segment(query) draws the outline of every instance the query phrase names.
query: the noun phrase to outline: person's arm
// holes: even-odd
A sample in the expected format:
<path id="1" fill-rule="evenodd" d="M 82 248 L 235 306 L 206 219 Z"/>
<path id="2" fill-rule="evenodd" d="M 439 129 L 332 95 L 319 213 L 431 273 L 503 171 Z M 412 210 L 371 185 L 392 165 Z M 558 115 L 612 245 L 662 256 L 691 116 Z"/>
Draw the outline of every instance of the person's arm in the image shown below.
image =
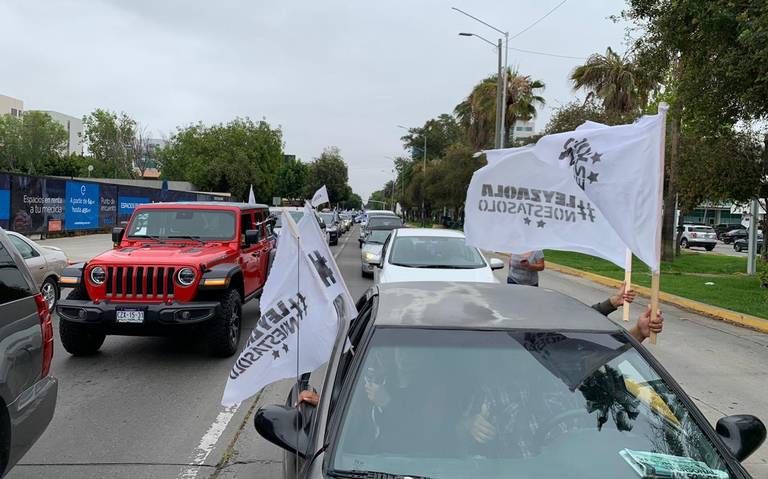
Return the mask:
<path id="1" fill-rule="evenodd" d="M 623 282 L 615 294 L 608 299 L 600 303 L 595 304 L 591 306 L 594 309 L 605 316 L 607 316 L 617 310 L 626 301 L 631 304 L 634 300 L 636 295 L 635 291 L 631 289 L 625 292 L 625 285 Z"/>
<path id="2" fill-rule="evenodd" d="M 607 299 L 602 302 L 594 304 L 591 307 L 601 314 L 607 316 L 617 310 L 613 303 L 611 299 Z"/>
<path id="3" fill-rule="evenodd" d="M 651 309 L 650 305 L 646 310 L 638 319 L 636 323 L 628 332 L 639 342 L 643 342 L 646 338 L 650 336 L 651 332 L 658 334 L 662 332 L 664 318 L 660 309 L 657 313 L 657 317 L 653 320 L 651 320 Z"/>
<path id="4" fill-rule="evenodd" d="M 529 270 L 536 271 L 543 271 L 545 268 L 545 262 L 544 258 L 542 258 L 532 263 L 527 263 L 527 266 Z"/>
<path id="5" fill-rule="evenodd" d="M 319 402 L 319 395 L 314 391 L 304 390 L 299 393 L 298 400 L 295 405 L 297 408 L 300 403 L 306 403 L 312 406 L 317 406 Z"/>

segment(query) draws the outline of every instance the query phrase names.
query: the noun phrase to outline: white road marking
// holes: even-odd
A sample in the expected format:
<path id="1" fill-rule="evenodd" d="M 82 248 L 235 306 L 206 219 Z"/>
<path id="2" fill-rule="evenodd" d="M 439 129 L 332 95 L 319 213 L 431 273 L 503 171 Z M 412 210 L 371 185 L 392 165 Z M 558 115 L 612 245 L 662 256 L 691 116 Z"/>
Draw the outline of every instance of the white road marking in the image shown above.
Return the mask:
<path id="1" fill-rule="evenodd" d="M 206 460 L 214 449 L 219 439 L 226 429 L 228 424 L 239 408 L 239 404 L 226 408 L 220 412 L 205 434 L 204 434 L 192 455 L 192 459 L 189 466 L 184 469 L 177 477 L 177 479 L 195 479 L 202 468 L 198 466 L 204 465 Z"/>

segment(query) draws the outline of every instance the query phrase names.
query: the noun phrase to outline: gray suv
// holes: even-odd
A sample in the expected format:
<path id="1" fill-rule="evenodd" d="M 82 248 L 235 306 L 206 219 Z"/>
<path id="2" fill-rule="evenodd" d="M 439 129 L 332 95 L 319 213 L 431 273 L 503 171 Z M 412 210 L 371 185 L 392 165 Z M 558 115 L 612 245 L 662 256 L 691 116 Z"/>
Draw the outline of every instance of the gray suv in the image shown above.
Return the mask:
<path id="1" fill-rule="evenodd" d="M 23 259 L 13 246 L 4 230 L 0 227 L 0 476 L 4 476 L 19 461 L 45 430 L 53 417 L 57 396 L 58 382 L 50 373 L 53 351 L 53 330 L 51 316 L 46 302 L 35 285 Z"/>

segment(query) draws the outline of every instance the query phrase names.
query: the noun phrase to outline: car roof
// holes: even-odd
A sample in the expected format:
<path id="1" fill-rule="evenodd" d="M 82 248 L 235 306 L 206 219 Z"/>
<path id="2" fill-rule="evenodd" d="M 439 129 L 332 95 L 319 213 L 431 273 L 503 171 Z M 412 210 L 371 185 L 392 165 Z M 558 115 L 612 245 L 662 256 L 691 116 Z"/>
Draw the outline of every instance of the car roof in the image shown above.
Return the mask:
<path id="1" fill-rule="evenodd" d="M 402 228 L 398 230 L 397 236 L 402 237 L 411 237 L 415 236 L 424 237 L 443 237 L 466 238 L 463 232 L 456 230 L 432 228 Z"/>
<path id="2" fill-rule="evenodd" d="M 304 211 L 304 207 L 300 207 L 288 206 L 286 207 L 269 207 L 269 210 L 272 211 L 276 212 L 283 211 L 299 211 L 303 212 Z"/>
<path id="3" fill-rule="evenodd" d="M 370 215 L 381 215 L 379 216 L 385 215 L 398 216 L 393 212 L 389 210 L 369 210 L 365 212 L 365 214 Z"/>
<path id="4" fill-rule="evenodd" d="M 173 207 L 181 207 L 191 209 L 195 207 L 204 207 L 202 208 L 215 207 L 221 209 L 229 209 L 236 208 L 241 210 L 260 209 L 268 208 L 268 206 L 263 204 L 250 204 L 246 203 L 217 201 L 211 202 L 198 202 L 191 201 L 187 202 L 169 202 L 149 203 L 137 205 L 136 209 L 141 208 L 157 208 L 159 209 Z"/>
<path id="5" fill-rule="evenodd" d="M 555 330 L 559 331 L 574 330 L 606 332 L 617 332 L 623 329 L 593 309 L 577 300 L 561 293 L 543 288 L 526 286 L 486 283 L 452 282 L 409 282 L 405 283 L 390 283 L 377 285 L 379 299 L 375 322 L 376 326 L 443 327 L 466 329 L 510 329 Z"/>

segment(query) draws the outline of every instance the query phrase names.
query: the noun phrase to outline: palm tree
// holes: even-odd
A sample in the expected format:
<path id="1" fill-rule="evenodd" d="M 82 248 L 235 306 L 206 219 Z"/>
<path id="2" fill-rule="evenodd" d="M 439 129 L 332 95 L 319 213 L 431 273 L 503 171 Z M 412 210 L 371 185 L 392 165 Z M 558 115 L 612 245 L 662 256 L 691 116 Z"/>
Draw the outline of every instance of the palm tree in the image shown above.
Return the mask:
<path id="1" fill-rule="evenodd" d="M 495 128 L 497 75 L 492 75 L 477 84 L 467 98 L 455 107 L 454 112 L 460 124 L 465 130 L 471 145 L 476 149 L 491 148 L 493 144 Z M 507 97 L 505 117 L 506 124 L 504 138 L 509 139 L 516 120 L 529 120 L 535 117 L 537 112 L 537 106 L 544 105 L 544 99 L 536 93 L 545 87 L 541 80 L 533 80 L 528 76 L 521 75 L 519 72 L 510 70 L 507 75 Z"/>
<path id="2" fill-rule="evenodd" d="M 621 114 L 633 112 L 644 108 L 647 104 L 649 93 L 654 85 L 649 76 L 634 62 L 626 55 L 621 57 L 608 46 L 605 54 L 593 54 L 587 59 L 586 63 L 574 69 L 570 77 L 575 90 L 583 89 L 588 91 L 587 100 L 596 97 L 601 99 L 608 114 Z"/>

